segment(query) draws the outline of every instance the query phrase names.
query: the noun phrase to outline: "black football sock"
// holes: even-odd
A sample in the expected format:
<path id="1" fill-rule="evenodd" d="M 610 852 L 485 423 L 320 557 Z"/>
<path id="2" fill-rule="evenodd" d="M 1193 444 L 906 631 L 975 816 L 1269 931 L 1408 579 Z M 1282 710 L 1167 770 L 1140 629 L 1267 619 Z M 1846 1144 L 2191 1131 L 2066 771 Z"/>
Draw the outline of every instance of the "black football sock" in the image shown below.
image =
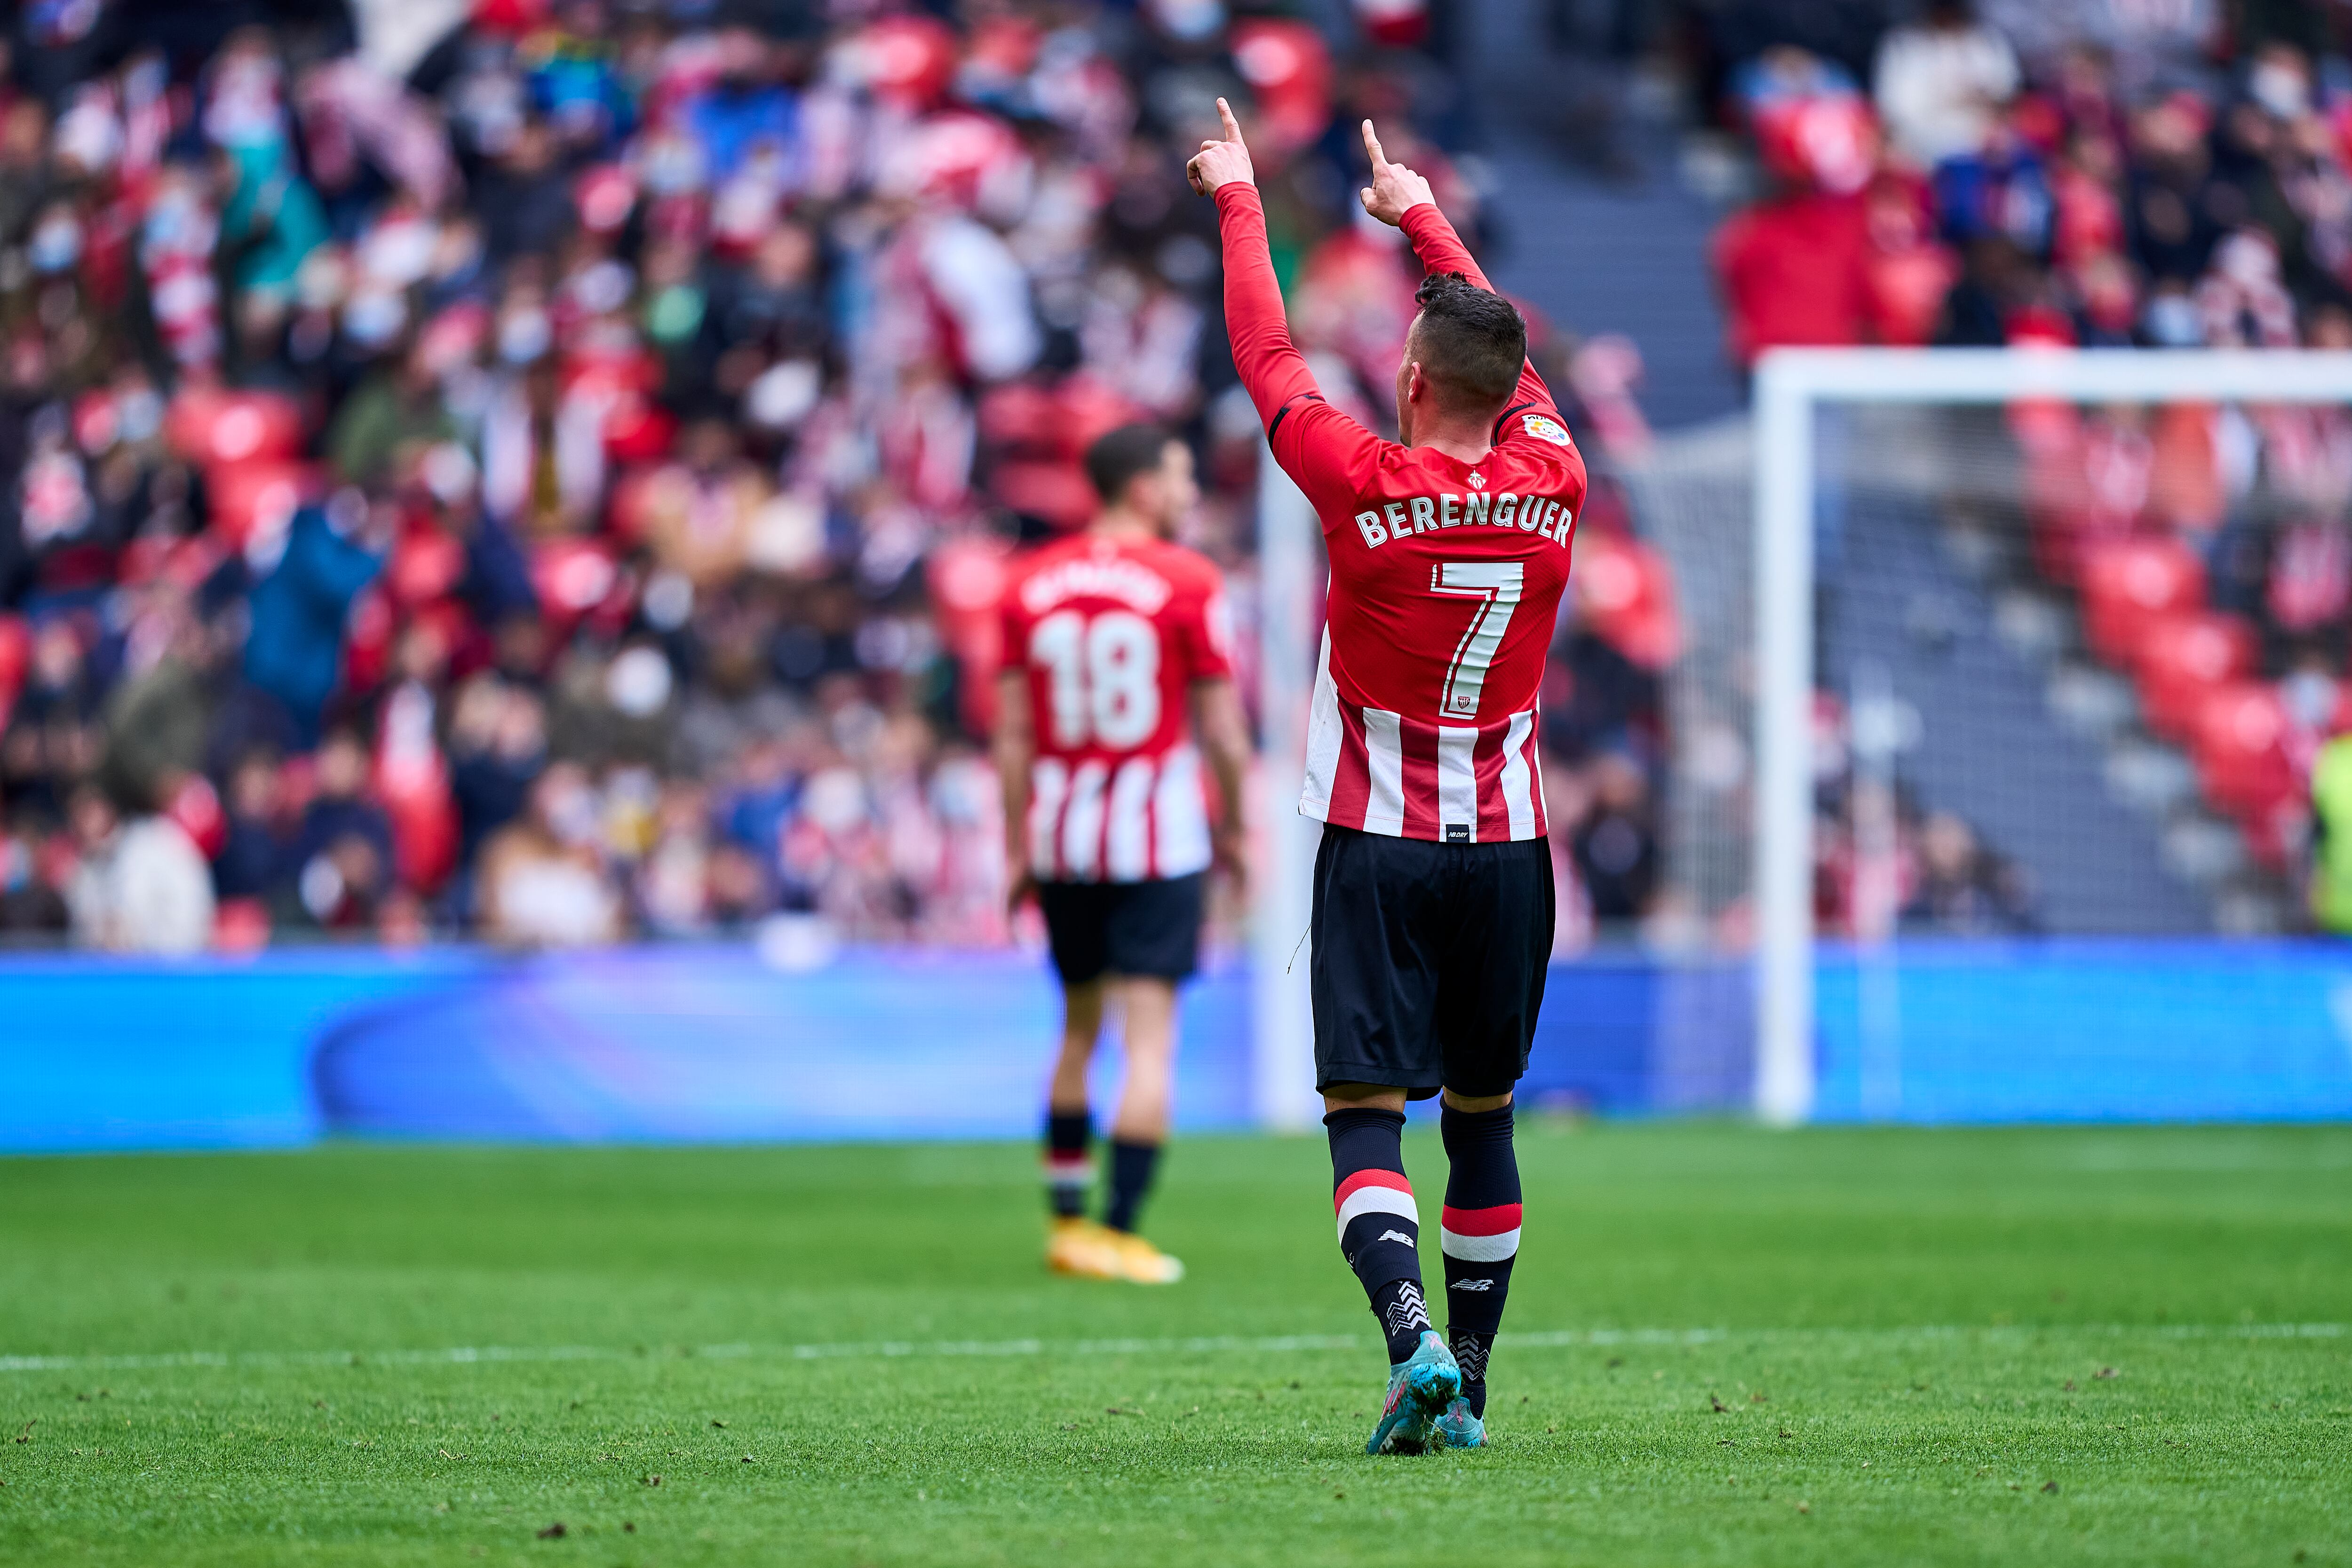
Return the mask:
<path id="1" fill-rule="evenodd" d="M 1105 1211 L 1105 1225 L 1115 1230 L 1130 1233 L 1135 1229 L 1138 1211 L 1150 1186 L 1161 1149 L 1160 1144 L 1130 1141 L 1114 1136 L 1110 1145 L 1109 1190 Z"/>
<path id="2" fill-rule="evenodd" d="M 1504 1312 L 1521 1224 L 1521 1191 L 1513 1143 L 1513 1110 L 1508 1105 L 1476 1113 L 1446 1107 L 1441 1113 L 1441 1130 L 1450 1166 L 1440 1233 L 1448 1291 L 1448 1339 L 1463 1374 L 1463 1392 L 1474 1414 L 1483 1417 L 1486 1398 L 1487 1362 Z"/>
<path id="3" fill-rule="evenodd" d="M 1072 1218 L 1081 1217 L 1092 1175 L 1088 1149 L 1091 1134 L 1090 1119 L 1087 1111 L 1063 1112 L 1049 1109 L 1045 1129 L 1045 1171 L 1051 1211 L 1056 1218 Z"/>
<path id="4" fill-rule="evenodd" d="M 1402 1113 L 1372 1109 L 1346 1109 L 1324 1116 L 1334 1168 L 1334 1199 L 1339 1243 L 1346 1260 L 1358 1276 L 1386 1337 L 1391 1364 L 1407 1360 L 1416 1350 L 1421 1333 L 1431 1327 L 1421 1282 L 1416 1206 L 1402 1165 L 1401 1136 L 1406 1120 Z"/>

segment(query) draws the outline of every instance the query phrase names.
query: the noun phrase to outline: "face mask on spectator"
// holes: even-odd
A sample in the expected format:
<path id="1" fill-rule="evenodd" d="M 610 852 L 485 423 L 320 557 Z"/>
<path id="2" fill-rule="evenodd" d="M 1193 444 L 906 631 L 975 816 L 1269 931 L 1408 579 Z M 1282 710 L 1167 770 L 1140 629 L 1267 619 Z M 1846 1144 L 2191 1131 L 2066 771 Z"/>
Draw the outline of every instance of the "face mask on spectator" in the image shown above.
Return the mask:
<path id="1" fill-rule="evenodd" d="M 655 195 L 675 195 L 699 189 L 704 183 L 703 162 L 699 149 L 688 138 L 674 133 L 648 138 L 643 155 L 642 172 L 645 187 Z"/>
<path id="2" fill-rule="evenodd" d="M 2150 299 L 2144 313 L 2144 327 L 2150 340 L 2159 348 L 2189 348 L 2203 345 L 2202 319 L 2193 300 L 2184 294 L 2160 294 Z"/>
<path id="3" fill-rule="evenodd" d="M 69 216 L 56 216 L 44 220 L 36 229 L 27 246 L 27 260 L 35 271 L 46 275 L 54 275 L 68 270 L 79 260 L 81 247 L 80 225 Z"/>
<path id="4" fill-rule="evenodd" d="M 596 803 L 592 794 L 584 789 L 567 789 L 556 792 L 547 807 L 550 830 L 567 846 L 590 843 L 595 838 L 598 818 Z"/>
<path id="5" fill-rule="evenodd" d="M 822 387 L 821 372 L 815 363 L 797 359 L 775 364 L 757 377 L 745 391 L 744 413 L 751 423 L 773 431 L 797 426 L 816 405 Z"/>
<path id="6" fill-rule="evenodd" d="M 591 265 L 576 276 L 572 284 L 572 298 L 582 309 L 592 314 L 604 314 L 620 308 L 626 304 L 635 286 L 634 277 L 626 266 L 609 258 Z"/>
<path id="7" fill-rule="evenodd" d="M 2293 672 L 2281 683 L 2280 698 L 2293 721 L 2305 729 L 2318 729 L 2328 724 L 2337 706 L 2337 688 L 2336 681 L 2323 671 L 2303 669 Z"/>
<path id="8" fill-rule="evenodd" d="M 2253 100 L 2273 116 L 2281 120 L 2299 119 L 2308 109 L 2307 85 L 2302 74 L 2290 66 L 2273 61 L 2257 65 L 2250 73 L 2248 91 Z"/>
<path id="9" fill-rule="evenodd" d="M 193 244 L 195 235 L 194 197 L 184 191 L 172 190 L 160 194 L 149 208 L 142 225 L 142 241 L 148 249 L 160 251 L 185 248 Z"/>
<path id="10" fill-rule="evenodd" d="M 1153 19 L 1162 30 L 1176 39 L 1195 43 L 1213 36 L 1225 23 L 1224 9 L 1219 0 L 1151 0 L 1149 9 Z"/>
<path id="11" fill-rule="evenodd" d="M 656 649 L 641 646 L 620 653 L 606 670 L 606 697 L 622 715 L 634 719 L 644 719 L 657 713 L 668 703 L 673 685 L 673 674 L 667 660 Z"/>
<path id="12" fill-rule="evenodd" d="M 138 389 L 124 393 L 117 401 L 115 407 L 117 437 L 126 444 L 138 444 L 152 438 L 160 429 L 163 407 L 162 397 L 152 389 Z"/>
<path id="13" fill-rule="evenodd" d="M 547 352 L 551 343 L 551 328 L 546 313 L 535 307 L 509 312 L 500 320 L 498 336 L 499 357 L 509 364 L 523 365 L 534 362 Z"/>
<path id="14" fill-rule="evenodd" d="M 406 309 L 400 295 L 383 290 L 372 290 L 355 295 L 345 306 L 341 316 L 344 333 L 354 344 L 366 349 L 379 349 L 394 340 L 405 324 Z"/>

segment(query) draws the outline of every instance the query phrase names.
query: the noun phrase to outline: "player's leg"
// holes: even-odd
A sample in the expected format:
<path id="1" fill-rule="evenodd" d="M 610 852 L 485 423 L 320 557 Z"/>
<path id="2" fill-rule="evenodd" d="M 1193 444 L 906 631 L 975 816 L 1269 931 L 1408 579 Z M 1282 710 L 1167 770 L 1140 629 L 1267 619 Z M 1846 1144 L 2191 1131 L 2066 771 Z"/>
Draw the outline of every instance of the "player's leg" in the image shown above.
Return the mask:
<path id="1" fill-rule="evenodd" d="M 1120 1097 L 1111 1131 L 1109 1181 L 1104 1221 L 1113 1230 L 1132 1233 L 1170 1131 L 1172 1104 L 1176 988 L 1171 979 L 1139 975 L 1117 981 L 1120 1005 L 1124 1075 Z"/>
<path id="2" fill-rule="evenodd" d="M 1111 1169 L 1104 1216 L 1121 1277 L 1140 1283 L 1171 1283 L 1182 1277 L 1182 1263 L 1135 1234 L 1140 1207 L 1156 1175 L 1172 1118 L 1177 989 L 1197 969 L 1207 878 L 1200 873 L 1118 885 L 1111 893 L 1103 934 L 1121 1016 L 1120 1032 L 1125 1068 L 1120 1103 L 1112 1126 Z"/>
<path id="3" fill-rule="evenodd" d="M 1058 1051 L 1049 1085 L 1045 1133 L 1045 1167 L 1051 1212 L 1057 1219 L 1082 1218 L 1092 1176 L 1091 1144 L 1092 1133 L 1087 1077 L 1103 1021 L 1106 987 L 1100 979 L 1063 985 L 1064 1018 Z"/>
<path id="4" fill-rule="evenodd" d="M 1102 935 L 1104 890 L 1093 884 L 1049 883 L 1039 885 L 1038 898 L 1064 998 L 1064 1021 L 1046 1101 L 1045 1166 L 1051 1215 L 1046 1262 L 1054 1272 L 1093 1278 L 1118 1277 L 1109 1239 L 1083 1211 L 1091 1177 L 1088 1071 L 1103 1023 L 1107 949 Z"/>
<path id="5" fill-rule="evenodd" d="M 1461 1412 L 1450 1411 L 1440 1426 L 1440 1437 L 1465 1447 L 1481 1446 L 1487 1395 L 1486 1375 L 1491 1349 L 1500 1325 L 1518 1243 L 1521 1196 L 1513 1141 L 1513 1114 L 1510 1096 L 1459 1096 L 1449 1090 L 1442 1102 L 1441 1130 L 1450 1166 L 1440 1230 L 1447 1298 L 1447 1339 L 1462 1372 Z"/>
<path id="6" fill-rule="evenodd" d="M 1318 849 L 1314 888 L 1311 984 L 1318 1088 L 1324 1097 L 1339 1241 L 1387 1341 L 1391 1370 L 1386 1401 L 1367 1450 L 1419 1448 L 1426 1443 L 1429 1421 L 1459 1383 L 1451 1354 L 1430 1323 L 1420 1271 L 1417 1207 L 1402 1164 L 1401 1142 L 1407 1098 L 1435 1092 L 1442 1075 L 1432 1023 L 1435 979 L 1430 924 L 1440 878 L 1431 845 L 1328 828 Z"/>
<path id="7" fill-rule="evenodd" d="M 1458 888 L 1461 896 L 1440 988 L 1440 1034 L 1444 1046 L 1446 1083 L 1440 1122 L 1450 1168 L 1440 1236 L 1447 1281 L 1448 1338 L 1463 1374 L 1463 1393 L 1436 1424 L 1439 1440 L 1459 1448 L 1482 1446 L 1490 1356 L 1503 1317 L 1520 1234 L 1521 1192 L 1515 1152 L 1512 1088 L 1524 1072 L 1543 993 L 1552 936 L 1553 896 L 1549 845 L 1539 841 L 1476 846 Z"/>

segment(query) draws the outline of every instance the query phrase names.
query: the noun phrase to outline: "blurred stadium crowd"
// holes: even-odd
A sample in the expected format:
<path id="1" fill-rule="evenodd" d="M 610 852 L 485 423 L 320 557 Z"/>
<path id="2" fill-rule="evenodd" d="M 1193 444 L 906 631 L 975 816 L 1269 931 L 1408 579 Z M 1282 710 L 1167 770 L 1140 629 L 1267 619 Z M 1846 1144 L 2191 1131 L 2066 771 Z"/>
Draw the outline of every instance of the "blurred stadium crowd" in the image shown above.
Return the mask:
<path id="1" fill-rule="evenodd" d="M 1743 365 L 1774 344 L 2204 348 L 2352 348 L 2352 10 L 2326 2 L 2190 0 L 2165 5 L 1932 0 L 1907 14 L 1875 5 L 1744 5 L 1688 9 L 1706 115 L 1746 142 L 1762 193 L 1722 224 L 1712 256 L 1733 355 Z M 2312 828 L 2312 765 L 2325 741 L 2352 724 L 2345 657 L 2352 634 L 2352 413 L 2173 404 L 2156 408 L 2015 407 L 2008 416 L 2003 465 L 2019 473 L 2031 576 L 2078 602 L 2089 654 L 2131 685 L 2146 730 L 2187 753 L 2205 807 L 2239 828 L 2252 860 L 2291 881 L 2301 875 Z M 1852 929 L 1851 823 L 1841 784 L 1824 822 L 1823 915 Z M 1906 811 L 1901 876 L 1931 904 L 1939 834 L 1949 858 L 1969 829 Z M 1979 849 L 1971 904 L 2009 926 L 2026 920 L 2013 871 Z"/>
<path id="2" fill-rule="evenodd" d="M 1334 396 L 1378 428 L 1412 299 L 1409 256 L 1353 211 L 1353 121 L 1371 113 L 1475 242 L 1489 186 L 1463 47 L 1467 0 L 973 0 L 922 5 L 842 0 L 32 0 L 11 7 L 0 106 L 0 938 L 181 950 L 299 937 L 474 936 L 524 946 L 698 934 L 800 912 L 852 938 L 991 944 L 1007 938 L 995 783 L 985 763 L 997 587 L 1013 550 L 1085 521 L 1084 442 L 1129 418 L 1160 418 L 1195 444 L 1208 496 L 1188 538 L 1225 568 L 1244 632 L 1252 621 L 1256 427 L 1223 343 L 1213 214 L 1179 178 L 1222 92 L 1246 107 L 1297 329 Z M 2352 346 L 2352 72 L 2336 5 L 1725 1 L 1663 6 L 1561 2 L 1535 11 L 1680 83 L 1693 122 L 1753 175 L 1712 249 L 1735 362 L 1778 343 Z M 2309 766 L 2350 702 L 2352 423 L 2343 413 L 2042 409 L 2013 420 L 2040 582 L 2079 598 L 2093 653 L 2139 687 L 2149 726 L 2194 757 L 2204 798 L 2279 864 L 2307 839 Z M 1606 472 L 1649 444 L 1625 340 L 1574 343 L 1538 320 L 1538 355 L 1599 473 L 1546 696 L 1545 743 L 1567 948 L 1618 924 L 1666 924 L 1664 674 L 1683 646 L 1673 583 Z M 1832 928 L 2031 929 L 2031 890 L 1964 821 L 1893 794 L 1891 879 L 1853 850 L 1856 782 L 1839 764 L 1824 778 L 1821 913 Z M 1824 699 L 1822 755 L 1844 757 L 1844 715 Z"/>
<path id="3" fill-rule="evenodd" d="M 1463 138 L 1464 93 L 1435 58 L 1453 8 L 1378 0 L 1298 16 L 1210 0 L 889 6 L 848 0 L 430 0 L 164 6 L 133 0 L 40 0 L 14 7 L 0 134 L 0 932 L 126 949 L 244 948 L 282 936 L 471 934 L 521 946 L 698 933 L 803 911 L 852 938 L 1003 941 L 1001 820 L 985 754 L 996 587 L 1013 549 L 1084 522 L 1093 505 L 1076 458 L 1091 435 L 1137 416 L 1164 420 L 1201 451 L 1210 493 L 1190 539 L 1225 565 L 1247 616 L 1256 429 L 1223 345 L 1213 211 L 1186 198 L 1180 170 L 1223 92 L 1249 106 L 1282 264 L 1326 386 L 1379 423 L 1414 282 L 1391 233 L 1351 217 L 1349 125 L 1372 112 L 1475 234 L 1476 186 L 1446 150 Z M 1559 746 L 1616 759 L 1654 728 L 1664 585 L 1643 547 L 1620 536 L 1608 592 L 1563 649 Z M 1612 760 L 1559 778 L 1591 799 L 1561 858 L 1590 866 L 1606 911 L 1640 907 L 1656 859 L 1645 800 Z"/>

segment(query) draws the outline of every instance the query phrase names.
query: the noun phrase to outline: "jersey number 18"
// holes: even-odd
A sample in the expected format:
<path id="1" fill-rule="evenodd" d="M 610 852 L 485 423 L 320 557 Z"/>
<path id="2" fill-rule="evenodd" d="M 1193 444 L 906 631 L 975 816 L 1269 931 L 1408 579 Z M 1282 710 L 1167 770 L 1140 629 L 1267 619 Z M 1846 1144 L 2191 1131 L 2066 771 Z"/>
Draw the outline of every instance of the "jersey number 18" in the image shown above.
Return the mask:
<path id="1" fill-rule="evenodd" d="M 1151 622 L 1129 611 L 1108 611 L 1089 619 L 1077 611 L 1067 608 L 1043 618 L 1031 631 L 1028 662 L 1049 671 L 1055 740 L 1065 748 L 1081 747 L 1090 740 L 1111 749 L 1129 749 L 1143 744 L 1160 728 L 1160 638 Z"/>

